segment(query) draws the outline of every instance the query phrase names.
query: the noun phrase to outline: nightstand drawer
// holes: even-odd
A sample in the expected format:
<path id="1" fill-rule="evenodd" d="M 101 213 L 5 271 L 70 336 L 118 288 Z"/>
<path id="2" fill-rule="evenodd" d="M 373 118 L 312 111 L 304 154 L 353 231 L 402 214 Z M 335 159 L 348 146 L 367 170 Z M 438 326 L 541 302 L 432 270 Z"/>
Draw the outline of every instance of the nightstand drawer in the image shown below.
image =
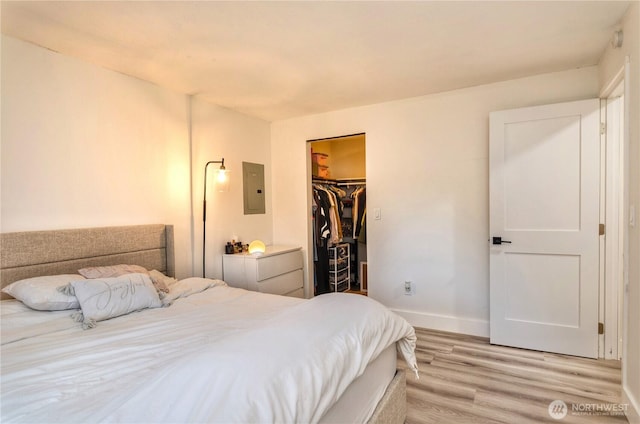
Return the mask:
<path id="1" fill-rule="evenodd" d="M 258 282 L 257 287 L 259 292 L 281 295 L 287 294 L 303 287 L 303 274 L 301 269 L 284 274 Z"/>
<path id="2" fill-rule="evenodd" d="M 290 252 L 261 258 L 258 259 L 258 265 L 256 271 L 256 280 L 260 282 L 292 271 L 302 269 L 302 254 L 300 250 Z"/>
<path id="3" fill-rule="evenodd" d="M 229 254 L 223 256 L 223 279 L 231 286 L 259 292 L 300 297 L 304 297 L 303 257 L 301 248 L 297 246 L 276 245 L 266 247 L 266 251 L 262 254 Z"/>

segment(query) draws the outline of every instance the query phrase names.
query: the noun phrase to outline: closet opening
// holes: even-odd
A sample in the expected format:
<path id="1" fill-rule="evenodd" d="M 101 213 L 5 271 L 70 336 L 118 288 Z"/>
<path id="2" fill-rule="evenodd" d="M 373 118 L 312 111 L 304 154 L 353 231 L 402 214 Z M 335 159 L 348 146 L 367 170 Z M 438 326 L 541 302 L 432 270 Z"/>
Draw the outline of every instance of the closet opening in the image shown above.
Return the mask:
<path id="1" fill-rule="evenodd" d="M 311 229 L 313 249 L 309 249 L 312 256 L 313 271 L 310 275 L 313 284 L 311 292 L 316 295 L 334 292 L 348 292 L 367 295 L 367 264 L 366 225 L 366 160 L 365 133 L 356 134 L 323 139 L 309 140 L 311 156 Z"/>

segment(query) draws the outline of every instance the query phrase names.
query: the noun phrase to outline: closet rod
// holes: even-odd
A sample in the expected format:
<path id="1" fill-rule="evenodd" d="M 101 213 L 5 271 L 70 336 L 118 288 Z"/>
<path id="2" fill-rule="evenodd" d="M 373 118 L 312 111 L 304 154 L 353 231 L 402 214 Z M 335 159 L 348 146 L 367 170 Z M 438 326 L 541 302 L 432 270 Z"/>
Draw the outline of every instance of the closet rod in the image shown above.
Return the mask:
<path id="1" fill-rule="evenodd" d="M 353 185 L 366 185 L 366 178 L 362 177 L 363 178 L 349 178 L 335 179 L 317 178 L 316 177 L 312 178 L 312 183 L 329 184 L 335 184 L 340 186 Z"/>
<path id="2" fill-rule="evenodd" d="M 337 182 L 336 185 L 339 186 L 345 186 L 362 185 L 366 185 L 366 180 L 363 180 L 359 181 L 355 181 L 341 182 Z"/>

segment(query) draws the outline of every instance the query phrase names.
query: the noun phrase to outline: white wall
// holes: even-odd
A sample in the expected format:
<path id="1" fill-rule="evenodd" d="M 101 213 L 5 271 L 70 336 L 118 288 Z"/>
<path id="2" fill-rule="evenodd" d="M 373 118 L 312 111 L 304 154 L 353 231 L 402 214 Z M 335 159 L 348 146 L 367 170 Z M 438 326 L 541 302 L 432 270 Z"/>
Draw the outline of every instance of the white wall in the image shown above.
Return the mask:
<path id="1" fill-rule="evenodd" d="M 369 213 L 367 227 L 370 296 L 404 315 L 414 325 L 488 336 L 489 303 L 488 184 L 488 114 L 496 110 L 598 97 L 597 66 L 487 85 L 422 97 L 276 122 L 272 124 L 272 147 L 274 238 L 276 242 L 300 244 L 308 250 L 311 242 L 307 224 L 310 213 L 306 140 L 366 132 L 367 209 L 380 208 L 382 219 L 376 222 Z M 407 279 L 416 282 L 416 295 L 403 295 L 403 281 Z M 306 272 L 307 285 L 311 267 L 309 262 Z"/>
<path id="2" fill-rule="evenodd" d="M 624 38 L 623 47 L 616 49 L 608 47 L 600 63 L 600 88 L 604 91 L 624 64 L 626 55 L 630 58 L 630 80 L 624 83 L 630 84 L 628 104 L 629 108 L 628 168 L 629 173 L 628 204 L 635 206 L 635 214 L 636 226 L 628 226 L 629 236 L 628 280 L 629 286 L 626 300 L 624 345 L 622 362 L 623 366 L 623 402 L 631 405 L 627 413 L 630 423 L 640 423 L 640 224 L 638 223 L 640 206 L 640 4 L 636 2 L 631 5 L 622 23 Z"/>
<path id="3" fill-rule="evenodd" d="M 272 230 L 270 185 L 266 189 L 267 214 L 244 216 L 242 194 L 242 161 L 264 163 L 267 185 L 270 180 L 270 127 L 268 123 L 114 72 L 8 37 L 2 36 L 1 185 L 0 228 L 1 232 L 155 223 L 173 224 L 175 228 L 176 250 L 176 271 L 180 278 L 202 273 L 202 185 L 205 162 L 223 157 L 232 175 L 230 191 L 225 193 L 210 192 L 208 198 L 208 276 L 221 277 L 222 245 L 234 235 L 247 242 L 254 238 L 272 242 Z"/>
<path id="4" fill-rule="evenodd" d="M 225 159 L 225 167 L 229 170 L 230 180 L 228 192 L 217 192 L 213 177 L 219 165 L 211 164 L 208 171 L 207 198 L 206 276 L 212 278 L 222 278 L 222 256 L 224 252 L 224 245 L 234 237 L 246 244 L 258 238 L 268 244 L 273 242 L 271 202 L 270 124 L 265 121 L 247 116 L 206 102 L 197 98 L 192 99 L 193 185 L 193 201 L 195 238 L 194 257 L 199 258 L 194 268 L 193 275 L 202 275 L 202 256 L 204 167 L 208 161 Z M 266 214 L 244 215 L 242 161 L 263 164 L 265 169 L 265 206 Z"/>
<path id="5" fill-rule="evenodd" d="M 189 275 L 191 262 L 189 217 L 190 213 L 189 182 L 190 177 L 188 127 L 186 97 L 145 82 L 97 67 L 3 35 L 2 48 L 1 231 L 6 232 L 14 231 L 157 223 L 174 224 L 177 248 L 176 269 L 179 276 Z"/>

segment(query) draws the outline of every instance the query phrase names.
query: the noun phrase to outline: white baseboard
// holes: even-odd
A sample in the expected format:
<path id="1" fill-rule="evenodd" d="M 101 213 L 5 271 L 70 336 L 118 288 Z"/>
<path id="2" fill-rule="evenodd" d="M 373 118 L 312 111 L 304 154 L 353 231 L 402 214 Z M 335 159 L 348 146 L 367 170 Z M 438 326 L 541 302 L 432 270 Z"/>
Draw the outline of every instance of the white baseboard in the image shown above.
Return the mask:
<path id="1" fill-rule="evenodd" d="M 489 322 L 485 320 L 472 319 L 433 314 L 429 314 L 421 312 L 391 309 L 396 313 L 406 319 L 412 326 L 450 332 L 478 336 L 485 337 L 489 337 Z"/>
<path id="2" fill-rule="evenodd" d="M 632 424 L 640 424 L 640 406 L 637 401 L 629 392 L 627 388 L 623 386 L 622 393 L 622 403 L 628 405 L 625 414 L 629 423 Z"/>

